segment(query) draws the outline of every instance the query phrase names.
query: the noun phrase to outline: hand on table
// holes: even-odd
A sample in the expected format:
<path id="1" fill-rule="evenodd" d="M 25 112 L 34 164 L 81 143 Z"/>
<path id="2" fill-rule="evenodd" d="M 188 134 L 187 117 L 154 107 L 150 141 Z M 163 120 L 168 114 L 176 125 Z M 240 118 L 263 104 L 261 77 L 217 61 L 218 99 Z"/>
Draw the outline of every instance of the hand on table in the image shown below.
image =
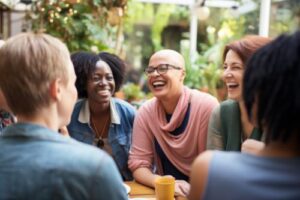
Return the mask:
<path id="1" fill-rule="evenodd" d="M 190 184 L 187 182 L 183 180 L 176 180 L 175 183 L 175 196 L 181 196 L 185 197 L 189 194 L 190 188 Z"/>

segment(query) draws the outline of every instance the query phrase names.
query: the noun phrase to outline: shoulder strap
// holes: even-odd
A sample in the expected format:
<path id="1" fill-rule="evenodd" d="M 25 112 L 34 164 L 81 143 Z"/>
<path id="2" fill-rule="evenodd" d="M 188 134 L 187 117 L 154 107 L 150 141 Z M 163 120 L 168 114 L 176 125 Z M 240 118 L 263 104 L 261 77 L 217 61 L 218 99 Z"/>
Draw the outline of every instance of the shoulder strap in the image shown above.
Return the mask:
<path id="1" fill-rule="evenodd" d="M 224 150 L 229 151 L 240 151 L 241 141 L 241 128 L 240 115 L 240 111 L 239 106 L 237 102 L 232 100 L 227 100 L 223 102 L 222 101 L 220 109 L 221 127 L 221 133 L 223 136 L 224 146 Z"/>

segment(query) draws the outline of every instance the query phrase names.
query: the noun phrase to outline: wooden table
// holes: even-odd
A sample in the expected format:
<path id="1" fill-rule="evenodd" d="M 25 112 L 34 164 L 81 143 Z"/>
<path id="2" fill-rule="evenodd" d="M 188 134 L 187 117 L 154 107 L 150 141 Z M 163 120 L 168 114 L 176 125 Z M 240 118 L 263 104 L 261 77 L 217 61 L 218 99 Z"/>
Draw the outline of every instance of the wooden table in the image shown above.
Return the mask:
<path id="1" fill-rule="evenodd" d="M 128 181 L 124 183 L 127 184 L 131 189 L 129 193 L 129 197 L 132 198 L 144 198 L 148 200 L 155 200 L 155 190 L 149 187 L 143 185 L 134 181 Z"/>
<path id="2" fill-rule="evenodd" d="M 124 183 L 127 184 L 131 189 L 129 193 L 129 195 L 130 199 L 139 198 L 143 198 L 145 200 L 156 200 L 155 195 L 155 191 L 154 189 L 143 185 L 134 181 L 128 181 Z M 181 197 L 177 197 L 176 200 L 186 200 L 186 198 Z"/>

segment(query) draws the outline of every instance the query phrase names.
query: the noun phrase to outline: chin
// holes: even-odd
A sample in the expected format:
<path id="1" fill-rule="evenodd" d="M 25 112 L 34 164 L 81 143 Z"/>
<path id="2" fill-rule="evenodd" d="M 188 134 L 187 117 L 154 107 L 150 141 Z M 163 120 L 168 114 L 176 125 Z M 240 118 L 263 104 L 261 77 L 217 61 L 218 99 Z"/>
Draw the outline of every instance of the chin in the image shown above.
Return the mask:
<path id="1" fill-rule="evenodd" d="M 158 91 L 160 92 L 152 92 L 152 93 L 156 98 L 161 99 L 165 98 L 167 95 L 167 93 L 162 91 Z"/>
<path id="2" fill-rule="evenodd" d="M 108 99 L 102 99 L 97 101 L 99 105 L 100 104 L 103 105 L 110 104 L 110 98 Z"/>
<path id="3" fill-rule="evenodd" d="M 228 94 L 228 99 L 235 100 L 235 101 L 239 101 L 240 97 L 238 95 L 234 95 Z"/>

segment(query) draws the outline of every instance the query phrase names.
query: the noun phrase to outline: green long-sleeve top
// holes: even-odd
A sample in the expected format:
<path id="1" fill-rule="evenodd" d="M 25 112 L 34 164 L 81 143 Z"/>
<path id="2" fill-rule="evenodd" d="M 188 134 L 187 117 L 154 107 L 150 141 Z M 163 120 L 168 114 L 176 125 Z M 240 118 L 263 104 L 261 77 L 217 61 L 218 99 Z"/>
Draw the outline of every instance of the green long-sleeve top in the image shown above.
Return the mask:
<path id="1" fill-rule="evenodd" d="M 213 110 L 209 122 L 208 132 L 207 139 L 207 149 L 215 150 L 236 151 L 240 151 L 243 140 L 242 134 L 244 134 L 241 125 L 240 109 L 238 104 L 239 103 L 233 100 L 226 100 Z M 259 140 L 261 140 L 262 133 L 256 128 L 254 128 L 249 138 Z"/>

